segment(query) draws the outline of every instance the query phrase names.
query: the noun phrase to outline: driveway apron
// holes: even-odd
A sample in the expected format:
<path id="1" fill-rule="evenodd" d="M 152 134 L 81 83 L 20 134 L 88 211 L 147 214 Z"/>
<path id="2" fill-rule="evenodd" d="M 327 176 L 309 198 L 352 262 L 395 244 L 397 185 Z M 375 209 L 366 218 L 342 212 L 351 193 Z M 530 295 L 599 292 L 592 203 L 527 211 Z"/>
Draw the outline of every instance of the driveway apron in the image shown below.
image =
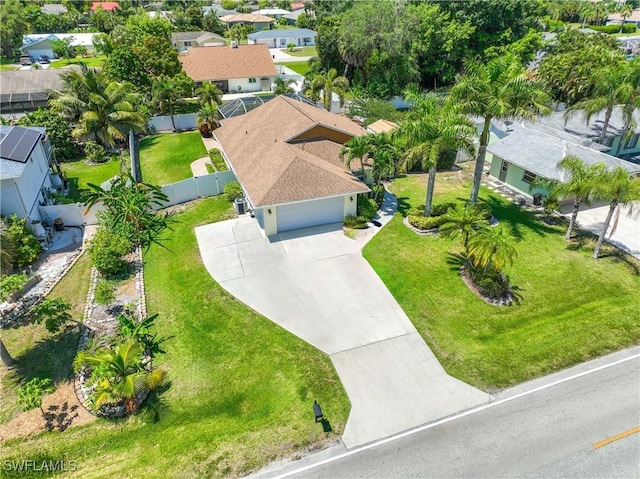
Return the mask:
<path id="1" fill-rule="evenodd" d="M 256 311 L 329 355 L 350 399 L 351 410 L 343 436 L 344 444 L 350 448 L 371 442 L 472 407 L 489 400 L 487 394 L 447 375 L 411 322 L 372 268 L 361 255 L 362 244 L 344 236 L 341 223 L 283 233 L 270 238 L 263 238 L 255 219 L 244 217 L 199 227 L 195 230 L 203 262 L 213 278 L 231 294 Z"/>

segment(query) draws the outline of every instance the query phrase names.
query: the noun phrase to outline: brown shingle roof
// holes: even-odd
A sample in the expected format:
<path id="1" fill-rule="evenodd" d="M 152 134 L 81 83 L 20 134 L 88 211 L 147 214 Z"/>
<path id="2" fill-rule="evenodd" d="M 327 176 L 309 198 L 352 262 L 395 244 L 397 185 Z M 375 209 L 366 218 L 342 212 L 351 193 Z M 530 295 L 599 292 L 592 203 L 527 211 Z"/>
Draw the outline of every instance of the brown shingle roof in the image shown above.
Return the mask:
<path id="1" fill-rule="evenodd" d="M 368 125 L 367 129 L 375 133 L 381 133 L 388 132 L 392 130 L 397 127 L 397 124 L 391 121 L 383 119 L 381 119 L 369 125 Z"/>
<path id="2" fill-rule="evenodd" d="M 240 22 L 247 23 L 257 23 L 272 22 L 276 21 L 272 18 L 264 15 L 256 14 L 246 14 L 240 13 L 238 14 L 226 15 L 218 18 L 223 22 L 228 23 Z"/>
<path id="3" fill-rule="evenodd" d="M 348 119 L 282 96 L 280 96 L 244 115 L 224 120 L 221 127 L 214 132 L 233 169 L 254 207 L 258 207 L 368 191 L 367 187 L 345 170 L 340 159 L 330 159 L 331 152 L 338 153 L 341 146 L 327 139 L 312 142 L 292 144 L 285 142 L 318 125 L 346 133 L 351 137 L 364 135 L 366 131 Z M 323 144 L 328 148 L 320 154 L 318 150 Z"/>
<path id="4" fill-rule="evenodd" d="M 211 80 L 224 80 L 228 79 L 270 76 L 275 76 L 277 72 L 271 56 L 266 45 L 239 45 L 235 48 L 228 46 L 204 46 L 190 47 L 185 54 L 178 57 L 186 74 L 196 82 Z"/>

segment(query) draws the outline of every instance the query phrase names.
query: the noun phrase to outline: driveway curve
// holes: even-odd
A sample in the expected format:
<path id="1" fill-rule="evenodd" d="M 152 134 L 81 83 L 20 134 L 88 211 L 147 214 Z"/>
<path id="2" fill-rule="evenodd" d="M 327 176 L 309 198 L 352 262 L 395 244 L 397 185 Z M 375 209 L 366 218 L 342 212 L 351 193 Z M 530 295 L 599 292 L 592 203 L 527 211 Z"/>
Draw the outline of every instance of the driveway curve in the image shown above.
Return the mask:
<path id="1" fill-rule="evenodd" d="M 230 293 L 256 311 L 329 355 L 350 399 L 351 409 L 343 436 L 344 444 L 350 448 L 381 439 L 488 401 L 489 395 L 447 375 L 409 319 L 372 268 L 361 255 L 362 242 L 347 238 L 343 233 L 341 224 L 322 226 L 284 233 L 268 238 L 262 236 L 255 219 L 245 217 L 199 227 L 195 230 L 203 262 L 214 279 Z"/>

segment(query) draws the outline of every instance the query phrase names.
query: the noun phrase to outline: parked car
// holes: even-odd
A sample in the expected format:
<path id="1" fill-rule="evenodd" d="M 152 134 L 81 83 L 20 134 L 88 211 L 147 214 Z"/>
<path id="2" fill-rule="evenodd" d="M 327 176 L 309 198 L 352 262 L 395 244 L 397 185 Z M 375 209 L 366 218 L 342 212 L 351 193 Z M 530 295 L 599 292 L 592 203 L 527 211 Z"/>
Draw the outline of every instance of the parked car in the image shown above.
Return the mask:
<path id="1" fill-rule="evenodd" d="M 42 64 L 49 64 L 50 62 L 48 55 L 40 55 L 38 59 L 38 62 Z"/>
<path id="2" fill-rule="evenodd" d="M 30 65 L 34 62 L 33 61 L 30 55 L 26 55 L 26 54 L 20 56 L 20 61 L 21 65 L 26 66 Z"/>

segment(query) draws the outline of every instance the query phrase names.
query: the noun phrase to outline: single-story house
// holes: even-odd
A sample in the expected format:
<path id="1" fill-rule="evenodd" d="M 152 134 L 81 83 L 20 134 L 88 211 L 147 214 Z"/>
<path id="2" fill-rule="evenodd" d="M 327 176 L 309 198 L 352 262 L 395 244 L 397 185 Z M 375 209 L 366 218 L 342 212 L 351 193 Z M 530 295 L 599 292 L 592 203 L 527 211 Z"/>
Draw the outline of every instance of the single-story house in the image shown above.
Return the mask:
<path id="1" fill-rule="evenodd" d="M 626 139 L 623 136 L 624 121 L 622 106 L 614 107 L 608 126 L 603 145 L 607 147 L 609 154 L 623 158 L 632 158 L 640 155 L 640 113 L 636 110 L 633 115 L 636 125 L 632 135 Z M 592 141 L 597 141 L 601 134 L 604 122 L 604 112 L 593 115 L 587 124 L 585 111 L 575 111 L 565 118 L 565 112 L 555 112 L 548 116 L 539 118 L 538 122 L 542 125 L 559 131 L 563 131 Z"/>
<path id="2" fill-rule="evenodd" d="M 330 113 L 320 108 L 281 95 L 242 116 L 222 120 L 222 126 L 214 132 L 226 160 L 239 182 L 262 230 L 267 237 L 284 231 L 325 224 L 342 222 L 345 216 L 356 214 L 357 195 L 368 192 L 369 188 L 346 170 L 339 154 L 344 143 L 355 137 L 365 135 L 366 131 L 348 118 Z"/>
<path id="3" fill-rule="evenodd" d="M 62 91 L 62 81 L 59 74 L 70 69 L 80 70 L 80 66 L 72 65 L 61 69 L 49 69 L 6 71 L 0 71 L 0 84 L 2 88 L 0 92 L 0 112 L 4 115 L 19 115 L 26 111 L 34 111 L 39 108 L 48 108 L 49 91 L 53 90 Z"/>
<path id="4" fill-rule="evenodd" d="M 315 12 L 311 11 L 307 13 L 303 5 L 302 7 L 294 9 L 289 13 L 283 16 L 286 20 L 288 25 L 296 25 L 298 18 L 301 14 L 306 13 L 315 19 Z"/>
<path id="5" fill-rule="evenodd" d="M 268 48 L 264 45 L 234 45 L 232 46 L 200 46 L 188 48 L 186 54 L 182 54 L 178 57 L 187 76 L 193 79 L 197 87 L 203 82 L 208 81 L 215 83 L 224 93 L 232 93 L 269 91 L 277 72 Z"/>
<path id="6" fill-rule="evenodd" d="M 194 32 L 175 32 L 171 34 L 171 40 L 174 47 L 180 52 L 186 51 L 188 47 L 195 46 L 213 46 L 226 45 L 227 43 L 225 38 L 217 34 L 203 31 L 196 31 Z"/>
<path id="7" fill-rule="evenodd" d="M 0 126 L 0 213 L 4 216 L 10 216 L 15 213 L 19 218 L 28 218 L 29 222 L 42 221 L 38 206 L 49 204 L 50 193 L 62 188 L 63 184 L 58 166 L 44 128 L 12 126 Z"/>
<path id="8" fill-rule="evenodd" d="M 60 40 L 71 39 L 70 46 L 82 46 L 86 48 L 88 53 L 93 53 L 93 37 L 99 33 L 56 33 L 54 34 L 32 34 L 23 36 L 23 46 L 19 49 L 25 54 L 30 55 L 33 59 L 37 59 L 40 55 L 46 55 L 51 59 L 56 58 L 51 40 Z"/>
<path id="9" fill-rule="evenodd" d="M 120 10 L 121 8 L 118 2 L 102 2 L 94 1 L 91 6 L 90 8 L 90 12 L 94 12 L 98 9 L 100 8 L 106 11 L 110 11 L 113 12 L 117 10 Z"/>
<path id="10" fill-rule="evenodd" d="M 237 24 L 244 25 L 249 25 L 253 27 L 254 31 L 258 31 L 272 28 L 272 24 L 276 21 L 273 18 L 262 15 L 237 13 L 239 14 L 226 15 L 219 17 L 220 21 L 224 23 L 227 28 L 231 28 L 232 26 Z"/>
<path id="11" fill-rule="evenodd" d="M 640 7 L 633 10 L 631 15 L 624 19 L 624 24 L 633 24 L 640 29 Z M 618 25 L 622 24 L 623 18 L 620 13 L 611 13 L 607 18 L 607 25 L 612 24 L 618 24 Z"/>
<path id="12" fill-rule="evenodd" d="M 391 121 L 383 119 L 380 119 L 372 123 L 366 127 L 367 131 L 374 134 L 390 132 L 398 126 L 397 124 Z"/>
<path id="13" fill-rule="evenodd" d="M 305 3 L 299 2 L 297 3 L 292 3 L 290 4 L 290 8 L 292 12 L 298 10 L 304 10 L 305 6 Z"/>
<path id="14" fill-rule="evenodd" d="M 235 15 L 239 13 L 235 10 L 231 9 L 232 10 L 225 9 L 220 5 L 217 4 L 213 5 L 202 6 L 202 10 L 203 14 L 206 15 L 211 12 L 217 16 L 217 17 L 221 17 L 227 15 Z"/>
<path id="15" fill-rule="evenodd" d="M 296 46 L 311 46 L 315 45 L 317 33 L 309 29 L 289 29 L 287 30 L 275 29 L 273 30 L 265 30 L 249 34 L 247 38 L 249 44 L 264 44 L 271 48 L 286 48 L 288 44 L 293 44 Z"/>
<path id="16" fill-rule="evenodd" d="M 62 4 L 45 4 L 40 7 L 41 12 L 45 14 L 56 15 L 60 15 L 64 14 L 68 12 L 68 10 L 66 6 Z"/>
<path id="17" fill-rule="evenodd" d="M 272 17 L 278 19 L 287 14 L 291 12 L 289 11 L 284 9 L 276 8 L 263 8 L 265 9 L 261 9 L 257 10 L 256 14 Z"/>
<path id="18" fill-rule="evenodd" d="M 561 132 L 557 134 L 551 129 L 542 129 L 528 123 L 513 126 L 513 130 L 506 136 L 489 144 L 487 148 L 487 159 L 490 164 L 489 177 L 496 179 L 524 195 L 530 197 L 537 193 L 547 196 L 547 189 L 531 186 L 537 178 L 562 181 L 566 180 L 564 171 L 557 168 L 557 163 L 568 155 L 574 155 L 582 159 L 585 164 L 590 165 L 604 163 L 608 168 L 623 167 L 631 174 L 640 174 L 640 166 L 599 151 L 584 144 L 584 139 Z"/>

